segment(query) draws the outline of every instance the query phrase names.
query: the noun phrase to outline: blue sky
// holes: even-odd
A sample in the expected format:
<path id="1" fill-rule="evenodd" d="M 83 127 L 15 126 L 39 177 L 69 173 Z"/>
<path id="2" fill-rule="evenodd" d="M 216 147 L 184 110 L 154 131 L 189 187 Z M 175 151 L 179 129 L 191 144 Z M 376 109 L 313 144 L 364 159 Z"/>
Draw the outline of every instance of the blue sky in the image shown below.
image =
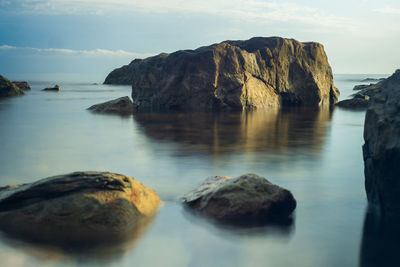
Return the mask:
<path id="1" fill-rule="evenodd" d="M 97 1 L 87 0 L 0 0 L 0 73 L 7 76 L 22 77 L 46 73 L 63 74 L 85 73 L 101 78 L 114 68 L 129 63 L 132 59 L 182 49 L 189 49 L 229 39 L 246 39 L 256 36 L 279 36 L 296 39 L 300 41 L 317 41 L 324 45 L 334 73 L 391 73 L 399 67 L 400 55 L 398 48 L 400 41 L 400 2 L 392 0 L 387 1 L 353 0 L 321 1 L 307 0 L 285 1 L 237 0 L 108 0 Z"/>

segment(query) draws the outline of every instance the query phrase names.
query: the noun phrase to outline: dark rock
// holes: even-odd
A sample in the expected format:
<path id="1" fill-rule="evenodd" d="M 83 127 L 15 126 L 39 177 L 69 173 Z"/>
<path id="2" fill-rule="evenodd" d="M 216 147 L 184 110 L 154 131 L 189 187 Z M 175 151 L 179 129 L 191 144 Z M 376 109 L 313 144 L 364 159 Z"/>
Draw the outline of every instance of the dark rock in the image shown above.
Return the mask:
<path id="1" fill-rule="evenodd" d="M 6 78 L 0 75 L 0 98 L 5 97 L 9 97 L 23 95 L 24 93 L 25 92 L 11 82 Z"/>
<path id="2" fill-rule="evenodd" d="M 42 91 L 53 91 L 57 92 L 61 91 L 61 87 L 58 85 L 53 86 L 55 87 L 51 87 L 42 89 Z"/>
<path id="3" fill-rule="evenodd" d="M 123 97 L 119 98 L 113 100 L 98 104 L 92 106 L 87 109 L 90 110 L 94 112 L 103 113 L 108 113 L 127 114 L 131 114 L 135 112 L 137 108 L 137 107 L 131 100 L 128 96 Z"/>
<path id="4" fill-rule="evenodd" d="M 365 168 L 365 185 L 370 209 L 386 218 L 396 217 L 400 217 L 400 116 L 400 70 L 397 70 L 394 74 L 382 82 L 381 87 L 371 98 L 371 102 L 366 113 L 364 129 L 364 138 L 365 142 L 363 149 Z"/>
<path id="5" fill-rule="evenodd" d="M 367 88 L 372 85 L 374 84 L 369 84 L 371 85 L 358 85 L 354 86 L 353 90 L 361 90 Z"/>
<path id="6" fill-rule="evenodd" d="M 342 108 L 351 109 L 366 109 L 368 106 L 370 98 L 369 96 L 358 94 L 359 95 L 355 95 L 353 99 L 349 99 L 343 100 L 337 103 L 336 105 Z"/>
<path id="7" fill-rule="evenodd" d="M 29 84 L 27 83 L 29 82 L 23 81 L 13 81 L 12 83 L 18 87 L 23 90 L 31 90 L 31 88 Z"/>
<path id="8" fill-rule="evenodd" d="M 386 79 L 384 78 L 366 78 L 360 81 L 363 82 L 371 82 L 382 81 Z"/>
<path id="9" fill-rule="evenodd" d="M 271 183 L 266 179 L 253 174 L 246 174 L 239 177 L 233 178 L 222 176 L 210 177 L 202 184 L 197 188 L 183 197 L 183 202 L 185 206 L 201 214 L 218 220 L 230 222 L 245 221 L 251 222 L 258 221 L 267 222 L 276 222 L 288 220 L 296 206 L 296 201 L 290 191 L 289 191 Z"/>
<path id="10" fill-rule="evenodd" d="M 125 239 L 141 221 L 155 214 L 160 204 L 160 200 L 154 191 L 131 177 L 107 172 L 76 172 L 68 174 L 46 178 L 33 183 L 0 188 L 0 229 L 10 235 L 26 239 L 39 240 L 43 242 L 81 245 L 86 244 L 94 244 Z"/>
<path id="11" fill-rule="evenodd" d="M 244 41 L 228 41 L 192 50 L 184 50 L 169 54 L 162 54 L 141 60 L 137 58 L 129 64 L 111 72 L 105 80 L 105 84 L 132 84 L 132 98 L 134 103 L 138 105 L 139 109 L 202 110 L 214 110 L 219 109 L 238 110 L 274 107 L 285 105 L 300 105 L 311 106 L 330 105 L 337 102 L 338 91 L 333 83 L 332 73 L 323 46 L 317 43 L 302 43 L 295 40 L 276 37 L 266 38 L 259 37 Z"/>

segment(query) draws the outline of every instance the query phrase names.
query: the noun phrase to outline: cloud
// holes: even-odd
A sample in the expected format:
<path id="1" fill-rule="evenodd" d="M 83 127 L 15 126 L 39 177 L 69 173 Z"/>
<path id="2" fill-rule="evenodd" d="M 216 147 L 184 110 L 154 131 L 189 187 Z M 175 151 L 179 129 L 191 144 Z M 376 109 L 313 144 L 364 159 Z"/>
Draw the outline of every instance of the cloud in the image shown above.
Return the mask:
<path id="1" fill-rule="evenodd" d="M 130 14 L 139 13 L 161 14 L 166 15 L 173 13 L 183 15 L 183 16 L 192 14 L 209 15 L 224 17 L 228 19 L 261 23 L 282 22 L 290 22 L 310 24 L 328 27 L 349 29 L 349 26 L 356 24 L 349 18 L 327 14 L 316 8 L 307 7 L 303 5 L 292 3 L 287 3 L 269 2 L 258 0 L 210 0 L 206 1 L 202 0 L 135 0 L 15 0 L 15 8 L 22 12 L 54 15 L 65 14 L 84 14 L 101 15 L 119 12 L 130 13 Z"/>
<path id="2" fill-rule="evenodd" d="M 31 52 L 43 54 L 63 54 L 93 56 L 98 56 L 121 57 L 142 58 L 154 55 L 155 54 L 129 52 L 124 50 L 109 50 L 105 49 L 83 50 L 78 50 L 58 48 L 45 48 L 23 47 L 16 47 L 5 44 L 0 46 L 0 51 L 15 50 L 22 52 Z"/>
<path id="3" fill-rule="evenodd" d="M 400 8 L 384 7 L 386 8 L 382 8 L 376 9 L 373 11 L 385 14 L 387 14 L 400 15 Z"/>

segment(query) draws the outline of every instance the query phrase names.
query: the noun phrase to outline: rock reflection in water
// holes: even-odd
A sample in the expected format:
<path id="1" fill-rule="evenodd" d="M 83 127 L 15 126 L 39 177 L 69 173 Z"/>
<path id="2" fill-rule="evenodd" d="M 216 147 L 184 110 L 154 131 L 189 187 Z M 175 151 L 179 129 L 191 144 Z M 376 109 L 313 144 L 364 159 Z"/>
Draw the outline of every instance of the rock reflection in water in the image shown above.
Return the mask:
<path id="1" fill-rule="evenodd" d="M 391 267 L 400 266 L 400 226 L 400 219 L 385 220 L 374 213 L 368 212 L 365 219 L 362 240 L 360 258 L 360 267 Z"/>
<path id="2" fill-rule="evenodd" d="M 327 123 L 331 118 L 331 111 L 327 109 L 299 108 L 288 108 L 280 110 L 274 109 L 237 113 L 147 113 L 137 114 L 133 117 L 139 124 L 143 132 L 149 137 L 157 140 L 175 142 L 182 146 L 182 150 L 216 154 L 243 151 L 247 152 L 271 150 L 275 152 L 285 151 L 289 148 L 311 149 L 312 153 L 318 154 L 323 144 L 327 128 Z"/>

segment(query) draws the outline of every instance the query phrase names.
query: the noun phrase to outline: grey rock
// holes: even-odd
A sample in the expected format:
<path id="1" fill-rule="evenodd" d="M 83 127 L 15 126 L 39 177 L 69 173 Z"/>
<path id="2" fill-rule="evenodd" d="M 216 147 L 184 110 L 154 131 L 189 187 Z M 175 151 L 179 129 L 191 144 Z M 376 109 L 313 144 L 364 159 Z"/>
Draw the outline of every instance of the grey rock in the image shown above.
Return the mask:
<path id="1" fill-rule="evenodd" d="M 144 59 L 136 59 L 129 64 L 111 72 L 105 80 L 105 84 L 132 84 L 132 100 L 141 109 L 198 110 L 240 110 L 275 107 L 283 105 L 299 105 L 310 106 L 331 105 L 337 102 L 338 91 L 333 82 L 332 72 L 322 45 L 314 42 L 302 43 L 295 40 L 276 37 L 267 38 L 258 37 L 245 41 L 227 41 L 209 46 L 201 47 L 195 50 L 183 50 L 168 54 L 162 54 Z"/>
<path id="2" fill-rule="evenodd" d="M 221 176 L 210 177 L 196 189 L 190 192 L 183 197 L 183 202 L 185 206 L 205 216 L 213 218 L 222 221 L 233 222 L 242 221 L 255 222 L 253 221 L 268 222 L 277 222 L 287 220 L 292 213 L 296 206 L 296 201 L 290 191 L 289 191 L 271 183 L 266 179 L 253 174 L 246 174 L 239 177 L 233 178 Z"/>
<path id="3" fill-rule="evenodd" d="M 53 86 L 55 87 L 51 87 L 42 89 L 42 91 L 52 91 L 57 92 L 61 91 L 61 87 L 58 85 Z"/>
<path id="4" fill-rule="evenodd" d="M 131 101 L 131 99 L 127 96 L 119 98 L 113 100 L 98 104 L 92 106 L 87 109 L 90 110 L 94 112 L 103 113 L 107 113 L 126 114 L 132 114 L 137 110 L 137 106 Z"/>

